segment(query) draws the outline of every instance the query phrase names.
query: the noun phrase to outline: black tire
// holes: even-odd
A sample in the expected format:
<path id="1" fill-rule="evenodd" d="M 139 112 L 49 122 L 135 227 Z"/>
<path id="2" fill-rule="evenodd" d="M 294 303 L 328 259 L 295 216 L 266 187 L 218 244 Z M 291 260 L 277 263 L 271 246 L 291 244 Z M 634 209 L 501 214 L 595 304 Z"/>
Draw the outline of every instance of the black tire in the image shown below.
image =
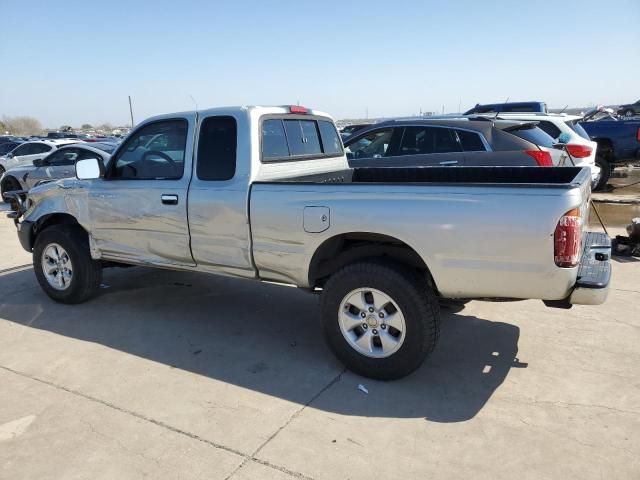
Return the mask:
<path id="1" fill-rule="evenodd" d="M 331 349 L 346 367 L 356 373 L 366 377 L 382 380 L 390 380 L 404 377 L 418 368 L 435 348 L 439 334 L 439 303 L 433 291 L 427 285 L 426 277 L 398 265 L 371 260 L 356 263 L 346 266 L 331 276 L 324 287 L 321 299 L 321 307 L 324 335 Z M 341 332 L 338 318 L 340 305 L 346 295 L 353 290 L 364 287 L 377 289 L 392 298 L 404 315 L 406 329 L 402 345 L 396 352 L 385 358 L 371 358 L 360 353 L 349 344 Z"/>
<path id="2" fill-rule="evenodd" d="M 90 255 L 88 238 L 86 233 L 81 227 L 74 225 L 56 225 L 45 229 L 37 236 L 33 250 L 33 265 L 35 274 L 39 284 L 48 296 L 57 302 L 68 304 L 76 304 L 84 302 L 94 296 L 98 291 L 102 277 L 102 270 L 100 262 L 93 260 Z M 58 290 L 51 286 L 45 276 L 42 264 L 42 255 L 46 247 L 52 243 L 56 243 L 66 250 L 71 261 L 73 273 L 69 286 L 63 290 Z"/>
<path id="3" fill-rule="evenodd" d="M 595 161 L 596 165 L 600 167 L 600 177 L 597 183 L 593 188 L 594 192 L 595 191 L 603 190 L 606 186 L 611 174 L 612 169 L 610 163 L 605 159 L 602 156 L 596 155 L 596 159 Z"/>
<path id="4" fill-rule="evenodd" d="M 0 187 L 0 195 L 5 203 L 11 203 L 10 199 L 4 197 L 4 194 L 11 191 L 21 190 L 22 189 L 19 181 L 12 176 L 4 178 Z"/>

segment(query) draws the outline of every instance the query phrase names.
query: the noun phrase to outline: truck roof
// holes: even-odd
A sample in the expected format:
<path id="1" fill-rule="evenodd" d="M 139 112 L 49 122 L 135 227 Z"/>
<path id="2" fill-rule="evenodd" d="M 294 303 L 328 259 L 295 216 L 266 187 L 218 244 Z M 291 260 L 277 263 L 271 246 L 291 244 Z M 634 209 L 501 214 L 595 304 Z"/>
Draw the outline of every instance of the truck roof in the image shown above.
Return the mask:
<path id="1" fill-rule="evenodd" d="M 197 113 L 204 116 L 213 115 L 222 115 L 231 113 L 246 112 L 254 112 L 259 115 L 276 114 L 284 114 L 297 113 L 290 111 L 292 107 L 299 107 L 306 110 L 305 114 L 316 116 L 320 116 L 329 118 L 333 120 L 332 116 L 325 112 L 295 105 L 269 106 L 247 105 L 243 106 L 232 106 L 216 107 L 204 109 L 192 110 L 159 115 L 145 119 L 144 123 L 170 118 L 183 115 Z"/>

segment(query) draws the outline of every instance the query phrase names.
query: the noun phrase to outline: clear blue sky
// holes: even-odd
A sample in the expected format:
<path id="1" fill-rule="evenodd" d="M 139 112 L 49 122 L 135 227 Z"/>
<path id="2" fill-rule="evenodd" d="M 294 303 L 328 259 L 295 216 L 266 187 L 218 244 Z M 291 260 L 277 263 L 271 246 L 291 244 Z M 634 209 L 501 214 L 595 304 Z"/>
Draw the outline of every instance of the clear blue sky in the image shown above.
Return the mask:
<path id="1" fill-rule="evenodd" d="M 32 115 L 49 127 L 70 124 L 111 122 L 117 124 L 128 123 L 127 95 L 132 95 L 136 122 L 150 115 L 193 108 L 192 95 L 201 107 L 247 104 L 302 104 L 327 111 L 338 117 L 364 117 L 367 106 L 370 117 L 406 115 L 424 111 L 457 111 L 459 102 L 464 110 L 477 102 L 544 99 L 552 107 L 631 102 L 640 99 L 640 0 L 598 1 L 376 1 L 189 1 L 58 1 L 52 2 L 0 0 L 0 115 Z"/>

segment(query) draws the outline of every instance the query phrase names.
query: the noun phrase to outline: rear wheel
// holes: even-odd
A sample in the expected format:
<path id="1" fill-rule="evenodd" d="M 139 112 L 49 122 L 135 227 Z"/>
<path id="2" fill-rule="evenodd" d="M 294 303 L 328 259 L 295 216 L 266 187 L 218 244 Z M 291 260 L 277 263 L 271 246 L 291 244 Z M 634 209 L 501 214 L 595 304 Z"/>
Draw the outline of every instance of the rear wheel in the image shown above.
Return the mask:
<path id="1" fill-rule="evenodd" d="M 597 154 L 595 162 L 598 167 L 600 167 L 600 173 L 599 177 L 595 183 L 593 190 L 596 191 L 604 189 L 610 177 L 611 173 L 611 166 L 608 161 Z"/>
<path id="2" fill-rule="evenodd" d="M 388 380 L 404 377 L 419 367 L 435 347 L 439 332 L 439 306 L 436 296 L 428 286 L 425 278 L 402 266 L 370 260 L 348 265 L 333 275 L 324 286 L 322 297 L 322 315 L 325 338 L 333 351 L 346 367 L 358 374 L 375 379 Z"/>
<path id="3" fill-rule="evenodd" d="M 38 282 L 47 295 L 57 302 L 71 304 L 82 303 L 96 294 L 100 285 L 102 274 L 102 270 L 99 262 L 93 260 L 90 255 L 87 235 L 80 226 L 68 225 L 56 225 L 46 229 L 37 236 L 33 250 L 33 266 Z"/>

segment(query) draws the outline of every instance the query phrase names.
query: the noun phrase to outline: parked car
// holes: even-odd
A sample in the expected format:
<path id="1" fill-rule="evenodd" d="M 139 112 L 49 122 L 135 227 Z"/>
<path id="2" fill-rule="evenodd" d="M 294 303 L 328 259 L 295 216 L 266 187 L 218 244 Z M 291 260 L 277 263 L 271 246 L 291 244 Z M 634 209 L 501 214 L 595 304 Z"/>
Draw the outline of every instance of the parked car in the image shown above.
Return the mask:
<path id="1" fill-rule="evenodd" d="M 0 157 L 0 175 L 12 168 L 19 166 L 31 164 L 35 160 L 42 159 L 53 150 L 65 145 L 77 142 L 77 140 L 39 140 L 37 141 L 29 141 L 21 144 L 3 157 Z"/>
<path id="2" fill-rule="evenodd" d="M 602 161 L 598 159 L 596 155 L 598 144 L 591 140 L 589 136 L 579 123 L 582 117 L 578 115 L 543 113 L 501 113 L 498 118 L 511 120 L 537 122 L 537 126 L 548 134 L 556 144 L 562 144 L 570 156 L 573 164 L 583 167 L 588 167 L 592 173 L 592 186 L 593 190 L 603 188 L 609 176 L 603 177 L 602 173 L 605 166 L 601 166 Z"/>
<path id="3" fill-rule="evenodd" d="M 553 306 L 603 303 L 608 293 L 610 242 L 605 234 L 583 232 L 589 209 L 589 172 L 579 168 L 381 168 L 349 169 L 337 130 L 328 114 L 296 106 L 223 108 L 153 117 L 141 123 L 115 152 L 106 168 L 95 157 L 76 162 L 76 179 L 64 179 L 34 187 L 25 199 L 17 194 L 14 217 L 22 246 L 33 255 L 34 272 L 44 292 L 57 302 L 72 304 L 86 301 L 98 292 L 103 267 L 127 264 L 212 273 L 290 284 L 321 295 L 322 326 L 330 347 L 349 368 L 360 374 L 382 379 L 401 378 L 417 368 L 435 347 L 439 329 L 438 298 L 538 298 Z M 154 149 L 147 148 L 148 139 L 156 137 Z"/>
<path id="4" fill-rule="evenodd" d="M 547 108 L 546 103 L 537 101 L 531 101 L 527 102 L 509 102 L 493 104 L 475 104 L 477 105 L 463 114 L 468 115 L 490 113 L 515 112 L 536 112 L 547 113 Z"/>
<path id="5" fill-rule="evenodd" d="M 0 136 L 0 145 L 7 143 L 11 143 L 22 142 L 25 140 L 21 137 L 18 137 L 10 135 L 2 135 L 4 136 Z"/>
<path id="6" fill-rule="evenodd" d="M 596 160 L 602 171 L 601 183 L 604 187 L 614 168 L 628 165 L 640 161 L 640 120 L 612 120 L 584 121 L 579 123 L 592 140 L 598 144 Z"/>
<path id="7" fill-rule="evenodd" d="M 55 131 L 57 132 L 48 132 L 46 138 L 49 139 L 75 139 L 79 138 L 79 135 L 71 132 L 61 132 Z"/>
<path id="8" fill-rule="evenodd" d="M 639 100 L 632 104 L 622 105 L 618 107 L 617 113 L 623 116 L 630 117 L 640 115 L 640 100 Z"/>
<path id="9" fill-rule="evenodd" d="M 554 148 L 554 140 L 532 122 L 524 122 L 509 120 L 495 120 L 482 117 L 446 118 L 428 118 L 398 119 L 378 123 L 360 131 L 344 142 L 350 167 L 402 167 L 425 166 L 497 166 L 501 165 L 544 166 L 563 166 L 569 157 L 564 151 Z"/>
<path id="10" fill-rule="evenodd" d="M 111 154 L 118 145 L 100 142 L 88 144 L 78 143 L 60 147 L 42 159 L 34 160 L 32 164 L 15 167 L 8 170 L 0 179 L 0 193 L 4 199 L 5 193 L 18 190 L 28 190 L 39 184 L 63 178 L 75 177 L 75 163 L 79 160 L 91 158 L 97 158 L 106 166 Z"/>

